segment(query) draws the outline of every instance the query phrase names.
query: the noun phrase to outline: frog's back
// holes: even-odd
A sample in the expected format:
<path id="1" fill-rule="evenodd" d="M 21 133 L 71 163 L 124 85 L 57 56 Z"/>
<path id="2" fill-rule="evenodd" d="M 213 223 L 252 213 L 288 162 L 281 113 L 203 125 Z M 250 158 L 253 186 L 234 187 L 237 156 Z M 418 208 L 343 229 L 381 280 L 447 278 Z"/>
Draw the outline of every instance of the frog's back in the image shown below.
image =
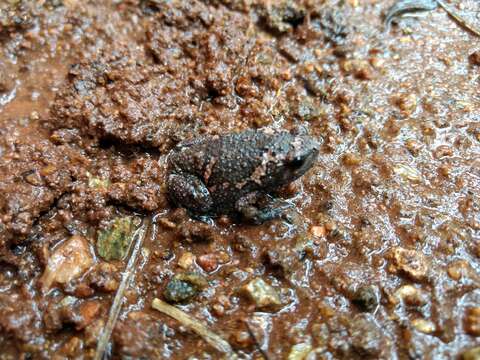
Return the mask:
<path id="1" fill-rule="evenodd" d="M 244 182 L 248 179 L 257 166 L 262 162 L 262 157 L 269 140 L 262 132 L 257 132 L 249 130 L 241 133 L 228 135 L 220 138 L 217 144 L 213 144 L 210 155 L 215 163 L 212 169 L 211 175 L 208 182 L 214 184 L 228 183 L 237 185 Z"/>

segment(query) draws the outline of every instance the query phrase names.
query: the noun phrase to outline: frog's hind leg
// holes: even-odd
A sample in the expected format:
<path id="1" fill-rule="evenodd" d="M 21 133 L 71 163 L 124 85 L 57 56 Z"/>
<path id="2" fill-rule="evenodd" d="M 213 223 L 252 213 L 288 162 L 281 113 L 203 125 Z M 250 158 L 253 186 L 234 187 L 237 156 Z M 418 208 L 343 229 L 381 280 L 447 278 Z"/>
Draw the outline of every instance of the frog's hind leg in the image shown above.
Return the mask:
<path id="1" fill-rule="evenodd" d="M 282 215 L 291 205 L 285 201 L 260 192 L 252 192 L 241 198 L 236 202 L 235 207 L 236 211 L 240 214 L 243 220 L 257 225 L 273 219 L 281 217 Z"/>
<path id="2" fill-rule="evenodd" d="M 185 208 L 196 215 L 207 214 L 212 210 L 213 201 L 209 191 L 203 182 L 196 176 L 185 174 L 170 174 L 168 178 L 168 190 L 170 199 L 178 206 Z"/>

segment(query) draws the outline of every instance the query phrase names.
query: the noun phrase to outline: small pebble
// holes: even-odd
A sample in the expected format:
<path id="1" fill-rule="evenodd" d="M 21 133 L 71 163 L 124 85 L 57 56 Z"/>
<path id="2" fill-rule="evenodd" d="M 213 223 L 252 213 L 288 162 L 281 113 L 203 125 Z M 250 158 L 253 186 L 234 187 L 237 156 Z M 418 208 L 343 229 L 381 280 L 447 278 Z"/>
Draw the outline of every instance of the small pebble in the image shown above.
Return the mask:
<path id="1" fill-rule="evenodd" d="M 451 173 L 451 166 L 447 164 L 443 164 L 439 166 L 438 170 L 440 175 L 444 176 L 445 177 L 449 177 Z"/>
<path id="2" fill-rule="evenodd" d="M 456 261 L 449 264 L 447 271 L 448 274 L 451 279 L 457 281 L 461 279 L 465 271 L 468 267 L 468 263 L 463 260 L 459 260 L 461 261 Z"/>
<path id="3" fill-rule="evenodd" d="M 225 313 L 225 309 L 222 305 L 217 303 L 212 305 L 212 311 L 216 317 L 217 316 L 220 317 L 224 315 Z"/>
<path id="4" fill-rule="evenodd" d="M 253 344 L 253 340 L 250 335 L 247 331 L 236 331 L 231 338 L 231 341 L 237 346 L 241 348 L 245 348 L 250 346 Z"/>
<path id="5" fill-rule="evenodd" d="M 417 330 L 423 333 L 428 334 L 432 334 L 436 329 L 435 324 L 431 321 L 419 318 L 420 319 L 414 319 L 412 322 L 412 326 Z"/>
<path id="6" fill-rule="evenodd" d="M 361 159 L 358 155 L 350 153 L 348 153 L 344 155 L 342 160 L 345 165 L 350 166 L 359 165 L 361 161 Z"/>
<path id="7" fill-rule="evenodd" d="M 429 269 L 429 265 L 427 260 L 423 254 L 419 251 L 415 250 L 407 249 L 399 247 L 395 247 L 392 251 L 391 256 L 394 268 L 398 271 L 402 272 L 414 281 L 420 282 L 425 280 L 427 277 Z"/>
<path id="8" fill-rule="evenodd" d="M 394 102 L 397 107 L 406 115 L 410 115 L 416 110 L 417 106 L 417 97 L 415 94 L 411 93 L 412 94 L 402 94 L 398 95 L 394 98 Z"/>
<path id="9" fill-rule="evenodd" d="M 472 65 L 480 66 L 480 50 L 474 52 L 469 56 L 469 60 Z"/>
<path id="10" fill-rule="evenodd" d="M 396 304 L 400 301 L 407 305 L 417 307 L 424 305 L 427 301 L 427 297 L 422 291 L 411 285 L 404 285 L 395 291 L 394 296 L 390 301 Z"/>
<path id="11" fill-rule="evenodd" d="M 215 271 L 218 267 L 218 259 L 216 255 L 217 254 L 206 254 L 198 257 L 196 261 L 199 266 L 206 272 L 209 273 Z"/>
<path id="12" fill-rule="evenodd" d="M 190 252 L 186 252 L 182 254 L 178 261 L 178 266 L 185 270 L 191 268 L 195 260 L 195 255 Z"/>
<path id="13" fill-rule="evenodd" d="M 312 236 L 313 235 L 317 237 L 323 237 L 326 235 L 326 231 L 325 226 L 312 226 L 311 229 Z"/>
<path id="14" fill-rule="evenodd" d="M 418 142 L 419 141 L 412 139 L 410 139 L 405 142 L 405 145 L 410 153 L 414 156 L 417 156 L 419 153 L 422 147 L 422 144 Z"/>
<path id="15" fill-rule="evenodd" d="M 466 310 L 465 314 L 464 325 L 466 333 L 467 333 L 472 336 L 480 336 L 480 307 L 471 307 Z"/>

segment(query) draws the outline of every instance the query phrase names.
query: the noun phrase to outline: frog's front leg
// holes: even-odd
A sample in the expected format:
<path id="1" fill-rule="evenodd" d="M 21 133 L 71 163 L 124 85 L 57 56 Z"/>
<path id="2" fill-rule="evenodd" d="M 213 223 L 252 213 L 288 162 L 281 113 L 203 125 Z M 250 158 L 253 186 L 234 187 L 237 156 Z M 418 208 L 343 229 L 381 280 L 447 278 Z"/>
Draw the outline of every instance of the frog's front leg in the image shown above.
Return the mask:
<path id="1" fill-rule="evenodd" d="M 174 173 L 169 175 L 168 180 L 168 189 L 170 198 L 175 204 L 185 208 L 195 213 L 202 214 L 208 214 L 212 209 L 213 201 L 209 191 L 203 182 L 196 176 L 188 174 L 178 174 Z"/>
<path id="2" fill-rule="evenodd" d="M 242 217 L 246 221 L 256 224 L 261 224 L 265 222 L 281 216 L 290 205 L 285 201 L 260 192 L 253 192 L 244 196 L 237 201 L 235 205 L 235 209 Z"/>

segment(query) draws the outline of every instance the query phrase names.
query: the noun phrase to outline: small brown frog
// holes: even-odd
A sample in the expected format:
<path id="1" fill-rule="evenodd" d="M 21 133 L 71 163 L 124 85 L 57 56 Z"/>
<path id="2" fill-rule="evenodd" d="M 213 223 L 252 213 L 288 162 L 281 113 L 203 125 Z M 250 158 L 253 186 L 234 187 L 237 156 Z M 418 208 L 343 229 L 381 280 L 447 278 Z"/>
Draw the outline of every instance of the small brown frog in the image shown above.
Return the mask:
<path id="1" fill-rule="evenodd" d="M 305 135 L 295 135 L 283 130 L 263 129 L 259 130 L 251 130 L 220 136 L 207 136 L 180 143 L 173 149 L 168 158 L 169 173 L 168 178 L 168 189 L 170 198 L 176 205 L 186 208 L 194 216 L 216 216 L 224 214 L 240 214 L 242 218 L 258 224 L 279 216 L 286 207 L 271 197 L 270 193 L 302 176 L 314 163 L 318 154 L 318 143 L 312 137 Z"/>

